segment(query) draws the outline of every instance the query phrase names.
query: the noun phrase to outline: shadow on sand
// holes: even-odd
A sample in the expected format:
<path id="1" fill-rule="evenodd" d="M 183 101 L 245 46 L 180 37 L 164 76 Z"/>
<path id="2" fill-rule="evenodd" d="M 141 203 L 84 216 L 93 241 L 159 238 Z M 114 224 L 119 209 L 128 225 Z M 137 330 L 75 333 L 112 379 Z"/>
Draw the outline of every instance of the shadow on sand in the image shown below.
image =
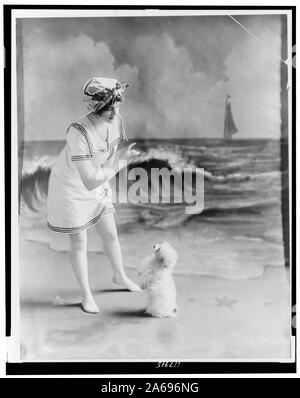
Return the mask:
<path id="1" fill-rule="evenodd" d="M 80 302 L 70 303 L 61 302 L 57 303 L 54 303 L 50 301 L 35 301 L 27 300 L 21 302 L 21 306 L 25 311 L 40 310 L 45 310 L 50 309 L 54 310 L 59 309 L 74 308 L 78 308 L 82 311 L 84 311 Z M 130 309 L 110 311 L 109 315 L 113 317 L 120 318 L 152 318 L 149 314 L 146 313 L 144 308 L 139 308 L 141 309 L 137 309 L 131 310 Z M 110 292 L 107 289 L 106 292 Z M 111 290 L 113 292 L 117 290 Z M 123 290 L 126 291 L 128 290 Z"/>
<path id="2" fill-rule="evenodd" d="M 107 289 L 97 290 L 93 292 L 95 293 L 106 293 L 123 292 L 131 292 L 128 289 L 124 288 L 116 288 L 112 289 Z"/>
<path id="3" fill-rule="evenodd" d="M 126 310 L 120 311 L 122 310 L 112 311 L 111 310 L 110 315 L 123 318 L 137 317 L 142 318 L 151 318 L 151 316 L 150 315 L 146 313 L 144 309 L 139 309 L 137 310 Z"/>
<path id="4" fill-rule="evenodd" d="M 50 301 L 40 301 L 42 302 L 34 301 L 25 301 L 21 302 L 21 308 L 22 306 L 25 310 L 42 309 L 48 309 L 72 307 L 78 308 L 82 309 L 82 306 L 80 302 L 72 303 L 66 303 L 62 302 L 57 304 Z"/>

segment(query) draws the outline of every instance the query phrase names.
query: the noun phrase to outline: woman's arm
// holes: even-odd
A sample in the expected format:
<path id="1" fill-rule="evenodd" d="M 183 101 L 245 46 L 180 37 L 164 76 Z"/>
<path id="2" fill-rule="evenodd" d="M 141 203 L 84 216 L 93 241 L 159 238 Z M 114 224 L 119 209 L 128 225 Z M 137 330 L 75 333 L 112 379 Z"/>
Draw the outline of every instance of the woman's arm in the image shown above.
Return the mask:
<path id="1" fill-rule="evenodd" d="M 114 177 L 115 174 L 119 171 L 115 164 L 110 167 L 101 168 L 96 171 L 93 166 L 90 160 L 85 160 L 87 161 L 82 161 L 77 163 L 77 168 L 79 172 L 82 181 L 85 187 L 89 190 L 93 190 L 107 181 Z"/>
<path id="2" fill-rule="evenodd" d="M 113 163 L 110 167 L 103 167 L 96 171 L 93 166 L 90 160 L 85 161 L 77 162 L 77 168 L 79 172 L 82 181 L 85 187 L 90 191 L 94 189 L 113 178 L 127 163 L 123 161 L 126 161 L 130 158 L 139 154 L 139 152 L 131 149 L 135 144 L 135 142 L 122 150 L 118 151 L 115 156 Z"/>
<path id="3" fill-rule="evenodd" d="M 112 156 L 107 159 L 103 164 L 102 167 L 111 167 L 113 164 L 115 160 L 116 152 L 117 154 L 117 149 L 115 149 L 115 151 Z"/>

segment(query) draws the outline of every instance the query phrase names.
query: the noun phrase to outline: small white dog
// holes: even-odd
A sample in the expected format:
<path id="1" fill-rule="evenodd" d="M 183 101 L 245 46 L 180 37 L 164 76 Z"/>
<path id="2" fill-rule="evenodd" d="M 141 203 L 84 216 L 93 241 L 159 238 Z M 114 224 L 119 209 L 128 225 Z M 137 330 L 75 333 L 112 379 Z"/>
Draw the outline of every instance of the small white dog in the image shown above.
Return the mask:
<path id="1" fill-rule="evenodd" d="M 172 277 L 172 272 L 177 260 L 177 252 L 171 245 L 165 242 L 165 243 L 153 245 L 153 252 L 152 256 L 146 257 L 142 262 L 139 274 L 141 277 L 141 287 L 146 290 L 147 298 L 147 303 L 146 312 L 154 317 L 174 317 L 177 310 L 176 299 L 176 289 L 174 281 Z"/>

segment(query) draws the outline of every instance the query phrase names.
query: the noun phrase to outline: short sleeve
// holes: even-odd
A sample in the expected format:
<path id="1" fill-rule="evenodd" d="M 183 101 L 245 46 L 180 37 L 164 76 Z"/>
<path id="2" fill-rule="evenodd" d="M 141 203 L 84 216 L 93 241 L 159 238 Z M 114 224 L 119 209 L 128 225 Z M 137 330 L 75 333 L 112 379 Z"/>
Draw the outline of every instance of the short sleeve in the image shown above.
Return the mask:
<path id="1" fill-rule="evenodd" d="M 86 136 L 79 130 L 78 129 L 74 127 L 70 127 L 70 129 L 69 129 L 66 137 L 68 146 L 70 150 L 71 156 L 71 160 L 74 161 L 81 161 L 86 160 L 91 158 L 91 153 Z"/>

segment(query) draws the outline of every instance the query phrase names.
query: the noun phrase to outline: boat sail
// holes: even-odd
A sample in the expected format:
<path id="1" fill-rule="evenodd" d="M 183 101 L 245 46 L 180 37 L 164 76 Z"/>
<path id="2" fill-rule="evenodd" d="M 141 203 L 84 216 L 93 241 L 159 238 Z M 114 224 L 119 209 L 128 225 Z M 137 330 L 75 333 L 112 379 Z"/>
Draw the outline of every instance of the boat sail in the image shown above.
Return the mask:
<path id="1" fill-rule="evenodd" d="M 223 138 L 228 140 L 232 139 L 232 135 L 237 134 L 238 130 L 233 119 L 231 107 L 230 95 L 226 94 L 225 107 L 225 112 L 224 131 Z"/>

